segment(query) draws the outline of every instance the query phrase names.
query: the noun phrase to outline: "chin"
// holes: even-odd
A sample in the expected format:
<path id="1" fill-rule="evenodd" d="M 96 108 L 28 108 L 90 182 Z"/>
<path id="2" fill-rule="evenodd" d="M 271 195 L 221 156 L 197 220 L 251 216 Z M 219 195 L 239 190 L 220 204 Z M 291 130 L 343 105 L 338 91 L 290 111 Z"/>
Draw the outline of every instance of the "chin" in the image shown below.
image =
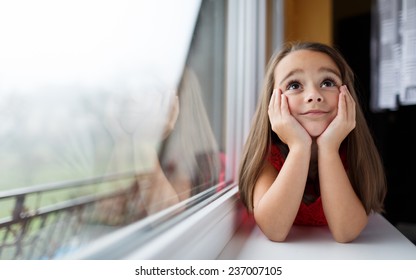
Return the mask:
<path id="1" fill-rule="evenodd" d="M 312 137 L 311 138 L 315 139 L 319 137 L 322 133 L 310 133 L 308 134 Z"/>
<path id="2" fill-rule="evenodd" d="M 315 127 L 305 128 L 308 133 L 312 138 L 316 138 L 320 136 L 325 130 L 328 127 L 326 126 L 324 127 Z"/>

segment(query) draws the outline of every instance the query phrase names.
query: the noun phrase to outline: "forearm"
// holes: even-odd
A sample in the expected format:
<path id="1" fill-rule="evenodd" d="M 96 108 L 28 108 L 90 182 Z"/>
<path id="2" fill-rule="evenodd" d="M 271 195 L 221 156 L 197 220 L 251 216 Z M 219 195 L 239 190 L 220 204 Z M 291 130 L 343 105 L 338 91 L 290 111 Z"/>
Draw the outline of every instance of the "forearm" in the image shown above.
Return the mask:
<path id="1" fill-rule="evenodd" d="M 367 223 L 368 219 L 366 212 L 361 202 L 355 192 L 350 182 L 338 153 L 338 151 L 318 150 L 318 163 L 320 183 L 320 188 L 324 212 L 330 229 L 335 240 L 339 242 L 349 242 L 355 239 L 363 229 Z"/>
<path id="2" fill-rule="evenodd" d="M 283 241 L 289 232 L 300 206 L 304 191 L 309 167 L 310 153 L 310 148 L 304 148 L 300 149 L 294 149 L 290 151 L 281 170 L 271 185 L 258 202 L 254 209 L 254 215 L 257 223 L 267 237 L 274 241 Z"/>
<path id="3" fill-rule="evenodd" d="M 175 204 L 180 201 L 178 195 L 172 185 L 166 177 L 159 163 L 157 163 L 154 169 L 148 179 L 147 183 L 142 185 L 140 189 L 140 196 L 143 203 L 148 214 L 152 214 Z"/>

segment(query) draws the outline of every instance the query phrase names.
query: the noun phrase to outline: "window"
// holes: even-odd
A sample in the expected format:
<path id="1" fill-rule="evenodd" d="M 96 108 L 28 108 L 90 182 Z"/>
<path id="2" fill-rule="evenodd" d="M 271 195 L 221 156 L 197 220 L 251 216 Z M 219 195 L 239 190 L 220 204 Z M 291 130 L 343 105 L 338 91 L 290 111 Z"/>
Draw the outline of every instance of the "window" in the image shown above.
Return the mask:
<path id="1" fill-rule="evenodd" d="M 50 259 L 70 252 L 97 238 L 157 212 L 209 189 L 218 183 L 220 168 L 219 148 L 210 126 L 204 103 L 213 101 L 203 97 L 197 76 L 189 67 L 184 67 L 201 1 L 184 0 L 179 2 L 165 1 L 74 1 L 62 3 L 46 1 L 20 1 L 1 4 L 0 35 L 4 40 L 0 47 L 0 91 L 1 101 L 0 151 L 2 158 L 0 173 L 0 256 L 4 259 Z"/>
<path id="2" fill-rule="evenodd" d="M 0 172 L 0 259 L 100 258 L 122 258 L 152 241 L 158 236 L 208 207 L 227 201 L 227 211 L 211 212 L 226 225 L 231 225 L 236 193 L 235 179 L 239 155 L 254 109 L 265 62 L 265 1 L 253 2 L 203 0 L 109 1 L 72 1 L 65 4 L 45 0 L 34 3 L 26 1 L 0 5 L 0 35 L 8 43 L 0 45 L 0 80 L 5 82 L 0 83 L 0 151 L 3 160 Z M 217 223 L 201 221 L 204 225 Z M 225 235 L 233 234 L 231 227 Z"/>

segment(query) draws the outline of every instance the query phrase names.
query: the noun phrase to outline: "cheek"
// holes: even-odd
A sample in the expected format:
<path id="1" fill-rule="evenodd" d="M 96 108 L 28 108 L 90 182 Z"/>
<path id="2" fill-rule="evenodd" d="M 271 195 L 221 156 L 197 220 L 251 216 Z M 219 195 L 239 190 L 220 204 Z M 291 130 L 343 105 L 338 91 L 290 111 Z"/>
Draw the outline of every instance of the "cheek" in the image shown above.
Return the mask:
<path id="1" fill-rule="evenodd" d="M 339 91 L 330 91 L 332 92 L 327 92 L 327 95 L 326 93 L 325 98 L 326 102 L 331 109 L 337 109 L 338 107 L 339 95 Z"/>
<path id="2" fill-rule="evenodd" d="M 330 103 L 332 108 L 333 108 L 334 111 L 337 111 L 338 109 L 339 95 L 336 95 L 336 97 L 332 98 L 331 103 Z"/>
<path id="3" fill-rule="evenodd" d="M 289 110 L 292 113 L 296 113 L 299 107 L 300 107 L 300 103 L 301 103 L 297 97 L 293 96 L 287 96 L 287 98 Z"/>
<path id="4" fill-rule="evenodd" d="M 338 112 L 338 105 L 339 95 L 336 96 L 330 99 L 328 103 L 330 104 L 330 107 L 332 111 L 332 117 L 331 121 L 335 118 Z"/>

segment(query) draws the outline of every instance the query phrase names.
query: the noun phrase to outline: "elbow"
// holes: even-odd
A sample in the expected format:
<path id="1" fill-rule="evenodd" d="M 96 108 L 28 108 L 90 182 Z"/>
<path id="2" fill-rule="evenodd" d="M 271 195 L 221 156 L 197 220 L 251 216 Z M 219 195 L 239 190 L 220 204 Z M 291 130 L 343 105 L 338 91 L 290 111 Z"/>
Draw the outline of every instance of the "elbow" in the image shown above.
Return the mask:
<path id="1" fill-rule="evenodd" d="M 337 234 L 333 234 L 333 237 L 336 242 L 346 244 L 344 243 L 349 243 L 353 241 L 357 238 L 358 234 L 356 235 Z"/>
<path id="2" fill-rule="evenodd" d="M 286 239 L 289 233 L 290 229 L 286 229 L 283 227 L 282 226 L 272 227 L 269 226 L 263 227 L 259 224 L 258 225 L 260 229 L 261 229 L 263 233 L 270 241 L 277 242 L 282 242 L 286 241 Z"/>
<path id="3" fill-rule="evenodd" d="M 266 215 L 262 215 L 257 211 L 258 212 L 254 212 L 254 217 L 257 225 L 261 230 L 266 237 L 271 241 L 276 242 L 284 242 L 286 239 L 290 231 L 291 227 L 292 224 L 285 221 L 283 221 L 274 217 L 270 219 L 265 218 Z"/>
<path id="4" fill-rule="evenodd" d="M 365 226 L 358 226 L 360 227 L 352 228 L 346 228 L 334 230 L 331 230 L 332 235 L 335 241 L 339 243 L 349 243 L 354 241 L 361 233 L 364 227 Z"/>
<path id="5" fill-rule="evenodd" d="M 260 227 L 260 228 L 265 236 L 271 241 L 274 242 L 285 242 L 286 239 L 288 235 L 288 232 L 281 231 L 277 230 L 269 231 Z"/>
<path id="6" fill-rule="evenodd" d="M 277 242 L 285 242 L 287 237 L 287 234 L 274 234 L 272 235 L 266 235 L 270 241 Z"/>
<path id="7" fill-rule="evenodd" d="M 333 223 L 329 223 L 329 227 L 332 235 L 335 241 L 339 243 L 349 243 L 355 241 L 361 233 L 366 226 L 368 222 L 368 218 L 366 214 L 359 216 L 357 216 L 355 220 L 351 219 L 344 220 Z"/>

